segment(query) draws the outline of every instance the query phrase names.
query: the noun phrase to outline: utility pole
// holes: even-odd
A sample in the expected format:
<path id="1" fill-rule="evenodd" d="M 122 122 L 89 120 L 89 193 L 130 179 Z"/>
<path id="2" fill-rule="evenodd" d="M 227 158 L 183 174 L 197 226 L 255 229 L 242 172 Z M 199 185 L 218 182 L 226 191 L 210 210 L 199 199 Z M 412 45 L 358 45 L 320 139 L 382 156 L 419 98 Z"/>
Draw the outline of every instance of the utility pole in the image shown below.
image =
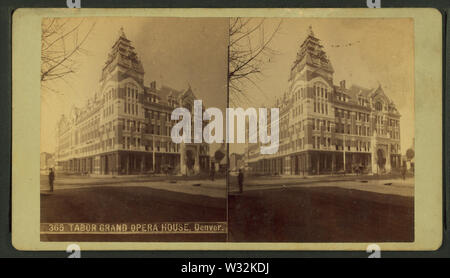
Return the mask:
<path id="1" fill-rule="evenodd" d="M 227 197 L 229 193 L 229 145 L 227 141 L 226 146 L 226 174 L 225 179 L 226 177 L 227 193 Z M 227 62 L 227 106 L 225 107 L 229 107 L 229 85 L 230 81 L 229 68 L 229 62 Z M 227 55 L 228 57 L 227 61 L 229 61 L 230 53 L 230 43 L 228 41 Z M 229 128 L 228 121 L 226 123 L 226 128 L 227 134 L 229 134 L 228 131 Z"/>
<path id="2" fill-rule="evenodd" d="M 345 141 L 346 137 L 344 132 L 343 137 L 343 162 L 344 176 L 346 172 L 346 139 Z"/>

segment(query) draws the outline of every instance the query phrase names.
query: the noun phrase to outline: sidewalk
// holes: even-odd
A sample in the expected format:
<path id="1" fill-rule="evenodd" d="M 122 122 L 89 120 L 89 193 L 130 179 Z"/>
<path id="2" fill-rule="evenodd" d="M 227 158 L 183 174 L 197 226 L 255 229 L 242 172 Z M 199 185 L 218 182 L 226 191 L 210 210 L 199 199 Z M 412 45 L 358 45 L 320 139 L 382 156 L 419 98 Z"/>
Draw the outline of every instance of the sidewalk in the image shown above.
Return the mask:
<path id="1" fill-rule="evenodd" d="M 283 189 L 303 187 L 335 187 L 377 193 L 410 197 L 414 197 L 414 178 L 407 178 L 406 180 L 398 179 L 361 179 L 355 176 L 347 179 L 314 179 L 310 178 L 306 179 L 290 180 L 285 179 L 271 180 L 252 180 L 244 181 L 244 191 L 279 189 Z M 230 192 L 234 193 L 238 191 L 238 187 L 235 181 L 230 186 Z"/>
<path id="2" fill-rule="evenodd" d="M 404 196 L 414 196 L 414 178 L 407 178 L 405 181 L 397 178 L 389 178 L 366 176 L 347 175 L 345 176 L 317 176 L 304 178 L 296 176 L 256 178 L 248 178 L 244 180 L 244 191 L 255 190 L 280 189 L 286 189 L 292 187 L 335 187 L 365 191 L 386 194 L 390 194 Z M 226 186 L 225 179 L 217 179 L 214 181 L 207 179 L 195 179 L 190 178 L 165 176 L 161 177 L 141 177 L 135 176 L 131 177 L 127 176 L 118 178 L 112 177 L 96 177 L 70 176 L 57 179 L 55 183 L 55 190 L 76 189 L 80 188 L 103 187 L 146 187 L 154 189 L 163 190 L 196 195 L 202 195 L 217 198 L 226 198 Z M 238 192 L 236 176 L 230 176 L 230 184 L 229 189 L 230 193 Z M 49 190 L 48 181 L 45 176 L 41 176 L 41 191 L 45 192 Z"/>
<path id="3" fill-rule="evenodd" d="M 144 178 L 140 179 L 117 179 L 111 177 L 107 178 L 104 177 L 100 178 L 82 177 L 80 178 L 61 178 L 56 180 L 54 186 L 54 190 L 62 190 L 97 187 L 146 187 L 154 189 L 165 190 L 181 193 L 196 195 L 202 195 L 217 198 L 226 198 L 226 188 L 225 179 L 218 179 L 214 181 L 206 179 L 189 180 L 173 179 L 169 177 L 162 177 L 158 180 L 149 180 Z M 48 181 L 41 179 L 41 191 L 48 192 L 49 188 Z"/>
<path id="4" fill-rule="evenodd" d="M 348 174 L 344 175 L 321 175 L 307 176 L 297 175 L 275 176 L 262 176 L 252 177 L 254 176 L 245 177 L 246 184 L 251 186 L 252 185 L 265 185 L 278 184 L 282 183 L 286 185 L 291 184 L 307 183 L 326 182 L 353 181 L 366 181 L 370 182 L 374 181 L 397 180 L 401 179 L 401 177 L 396 175 L 367 175 Z M 231 182 L 238 178 L 235 176 L 231 176 Z"/>

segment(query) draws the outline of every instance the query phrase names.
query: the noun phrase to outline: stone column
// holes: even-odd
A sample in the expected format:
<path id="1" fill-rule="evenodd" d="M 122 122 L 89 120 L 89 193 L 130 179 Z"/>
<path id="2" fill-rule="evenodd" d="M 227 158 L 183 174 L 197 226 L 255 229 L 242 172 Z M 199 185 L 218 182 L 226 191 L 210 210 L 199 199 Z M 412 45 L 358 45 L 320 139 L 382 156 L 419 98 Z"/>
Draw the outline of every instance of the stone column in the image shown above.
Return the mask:
<path id="1" fill-rule="evenodd" d="M 332 174 L 334 174 L 336 170 L 336 155 L 333 151 L 332 156 L 332 165 L 331 163 L 332 170 Z"/>
<path id="2" fill-rule="evenodd" d="M 306 174 L 310 174 L 311 172 L 311 155 L 308 151 L 306 154 Z"/>
<path id="3" fill-rule="evenodd" d="M 180 148 L 180 171 L 181 175 L 187 175 L 186 157 L 186 152 L 185 145 L 182 141 Z"/>
<path id="4" fill-rule="evenodd" d="M 141 168 L 140 172 L 143 173 L 144 173 L 145 169 L 145 164 L 146 154 L 144 154 L 146 153 L 142 154 L 141 161 Z"/>
<path id="5" fill-rule="evenodd" d="M 376 147 L 371 153 L 371 168 L 372 168 L 371 170 L 372 174 L 377 174 L 377 156 Z"/>
<path id="6" fill-rule="evenodd" d="M 104 156 L 102 156 L 104 155 L 100 156 L 100 174 L 104 174 L 105 160 Z"/>
<path id="7" fill-rule="evenodd" d="M 316 155 L 316 163 L 317 167 L 316 170 L 316 174 L 319 175 L 320 173 L 320 165 L 321 157 L 320 153 Z"/>
<path id="8" fill-rule="evenodd" d="M 194 169 L 194 173 L 196 174 L 200 173 L 199 158 L 199 146 L 196 146 L 195 151 L 196 151 L 195 158 Z"/>
<path id="9" fill-rule="evenodd" d="M 127 176 L 129 174 L 129 170 L 130 162 L 129 153 L 127 153 L 126 156 L 126 172 Z"/>
<path id="10" fill-rule="evenodd" d="M 118 176 L 121 172 L 121 163 L 120 159 L 121 160 L 120 154 L 118 151 L 115 155 L 116 159 L 115 157 L 115 163 L 116 163 L 115 167 L 116 173 Z"/>
<path id="11" fill-rule="evenodd" d="M 296 167 L 296 155 L 292 155 L 291 157 L 290 155 L 290 173 L 291 175 L 295 175 Z"/>
<path id="12" fill-rule="evenodd" d="M 387 145 L 386 162 L 386 171 L 388 174 L 391 170 L 391 144 L 389 144 Z"/>
<path id="13" fill-rule="evenodd" d="M 152 171 L 154 172 L 156 168 L 155 169 L 156 163 L 155 147 L 155 138 L 153 135 L 152 140 L 153 140 L 152 143 Z"/>

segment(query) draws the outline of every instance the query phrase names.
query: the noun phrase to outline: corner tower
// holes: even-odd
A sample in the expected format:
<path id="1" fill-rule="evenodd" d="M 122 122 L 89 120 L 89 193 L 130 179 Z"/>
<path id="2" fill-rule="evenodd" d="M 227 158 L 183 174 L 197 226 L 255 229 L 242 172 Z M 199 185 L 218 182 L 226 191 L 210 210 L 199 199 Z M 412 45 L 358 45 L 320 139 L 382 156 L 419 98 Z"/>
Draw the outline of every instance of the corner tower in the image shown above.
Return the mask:
<path id="1" fill-rule="evenodd" d="M 105 83 L 111 79 L 117 82 L 119 82 L 124 79 L 130 77 L 140 84 L 143 84 L 144 73 L 144 69 L 142 64 L 137 54 L 135 49 L 132 45 L 130 40 L 126 36 L 122 27 L 119 32 L 118 38 L 111 48 L 104 66 L 102 70 L 101 79 L 100 78 L 101 83 Z"/>
<path id="2" fill-rule="evenodd" d="M 324 150 L 329 148 L 334 139 L 333 131 L 334 129 L 334 108 L 332 102 L 332 96 L 334 91 L 333 80 L 334 69 L 320 41 L 315 35 L 310 25 L 306 37 L 299 49 L 290 70 L 288 89 L 291 106 L 288 120 L 290 129 L 297 132 L 290 132 L 286 144 L 294 146 L 292 151 L 297 152 L 302 152 L 302 156 L 293 156 L 284 163 L 292 165 L 283 170 L 288 171 L 295 169 L 293 172 L 298 172 L 300 168 L 309 173 L 314 169 L 313 165 L 320 163 L 317 154 L 317 150 Z"/>
<path id="3" fill-rule="evenodd" d="M 320 41 L 315 35 L 313 31 L 311 26 L 309 26 L 308 33 L 306 38 L 301 45 L 296 57 L 292 65 L 289 80 L 294 80 L 298 78 L 304 79 L 306 81 L 318 76 L 323 78 L 332 85 L 332 81 L 334 70 L 332 66 L 331 62 L 328 58 L 323 46 Z"/>

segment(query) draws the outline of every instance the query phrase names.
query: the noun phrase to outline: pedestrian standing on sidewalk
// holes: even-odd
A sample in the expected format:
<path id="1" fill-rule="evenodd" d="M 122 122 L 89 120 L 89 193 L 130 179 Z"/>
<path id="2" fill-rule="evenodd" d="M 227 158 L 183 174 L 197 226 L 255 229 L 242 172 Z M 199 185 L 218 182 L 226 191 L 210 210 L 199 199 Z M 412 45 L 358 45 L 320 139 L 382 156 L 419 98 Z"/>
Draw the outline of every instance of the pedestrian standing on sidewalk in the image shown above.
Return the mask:
<path id="1" fill-rule="evenodd" d="M 405 180 L 406 176 L 406 166 L 405 164 L 402 168 L 402 179 Z"/>
<path id="2" fill-rule="evenodd" d="M 55 176 L 55 172 L 54 174 L 53 168 L 50 168 L 49 179 L 50 191 L 53 192 L 54 186 L 53 187 Z"/>
<path id="3" fill-rule="evenodd" d="M 239 169 L 238 177 L 239 191 L 241 193 L 243 193 L 243 184 L 244 176 L 242 170 L 243 169 Z"/>

